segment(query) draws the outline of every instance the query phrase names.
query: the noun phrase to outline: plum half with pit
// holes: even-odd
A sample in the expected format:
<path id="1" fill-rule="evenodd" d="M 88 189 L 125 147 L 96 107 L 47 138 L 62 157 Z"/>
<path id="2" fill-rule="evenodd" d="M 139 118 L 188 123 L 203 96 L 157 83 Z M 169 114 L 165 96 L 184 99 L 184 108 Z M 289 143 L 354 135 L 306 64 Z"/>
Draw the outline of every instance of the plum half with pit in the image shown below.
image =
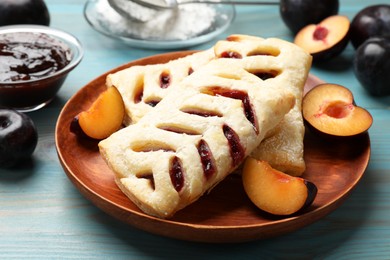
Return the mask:
<path id="1" fill-rule="evenodd" d="M 370 113 L 365 109 L 356 105 L 353 94 L 348 88 L 337 84 L 325 83 L 316 86 L 309 91 L 304 97 L 302 103 L 302 114 L 305 121 L 309 127 L 311 129 L 320 136 L 329 139 L 334 139 L 359 136 L 367 131 L 372 126 L 373 119 Z"/>
<path id="2" fill-rule="evenodd" d="M 36 148 L 38 137 L 37 131 L 34 123 L 30 117 L 25 114 L 12 109 L 0 108 L 0 166 L 5 168 L 14 166 L 23 160 L 29 159 Z"/>
<path id="3" fill-rule="evenodd" d="M 294 40 L 294 43 L 309 52 L 313 57 L 313 61 L 326 61 L 340 54 L 345 49 L 348 44 L 349 40 L 350 22 L 347 16 L 340 15 L 335 15 L 327 18 L 317 24 L 311 24 L 306 26 L 299 31 Z"/>
<path id="4" fill-rule="evenodd" d="M 390 84 L 389 86 L 390 79 L 390 38 L 370 38 L 361 45 L 359 47 L 356 51 L 353 63 L 354 72 L 357 78 L 364 88 L 371 94 L 375 96 L 386 96 L 390 95 Z"/>
<path id="5" fill-rule="evenodd" d="M 47 7 L 44 0 L 0 0 L 0 26 L 19 24 L 33 24 L 49 26 L 50 22 L 50 15 Z"/>
<path id="6" fill-rule="evenodd" d="M 351 41 L 353 45 L 356 49 L 367 39 L 373 37 L 390 37 L 390 5 L 383 4 L 379 4 L 366 7 L 356 14 L 351 23 Z"/>
<path id="7" fill-rule="evenodd" d="M 282 19 L 288 28 L 295 34 L 304 27 L 309 24 L 316 24 L 328 17 L 334 15 L 338 14 L 339 8 L 339 0 L 320 0 L 322 1 L 314 0 L 280 0 L 280 14 Z"/>

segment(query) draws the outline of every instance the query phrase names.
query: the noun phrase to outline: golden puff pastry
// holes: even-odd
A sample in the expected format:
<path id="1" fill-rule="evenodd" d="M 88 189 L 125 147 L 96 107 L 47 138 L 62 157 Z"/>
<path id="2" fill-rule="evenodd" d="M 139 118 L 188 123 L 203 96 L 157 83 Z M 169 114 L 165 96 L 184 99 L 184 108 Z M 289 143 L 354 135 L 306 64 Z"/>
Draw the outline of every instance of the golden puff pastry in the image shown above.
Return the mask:
<path id="1" fill-rule="evenodd" d="M 284 87 L 285 82 L 277 81 L 272 88 L 259 78 L 243 68 L 242 63 L 232 59 L 216 59 L 203 66 L 174 86 L 172 90 L 149 112 L 136 123 L 122 129 L 99 143 L 100 153 L 115 174 L 115 181 L 122 191 L 145 213 L 161 218 L 168 218 L 197 199 L 211 189 L 237 168 L 240 164 L 261 142 L 267 133 L 279 123 L 295 104 L 295 96 Z"/>
<path id="2" fill-rule="evenodd" d="M 273 38 L 266 39 L 245 35 L 231 35 L 224 41 L 219 41 L 214 48 L 216 58 L 234 58 L 242 60 L 243 66 L 245 69 L 254 73 L 265 80 L 264 84 L 270 88 L 274 87 L 275 82 L 283 82 L 283 86 L 295 95 L 296 101 L 294 108 L 286 115 L 282 123 L 276 128 L 272 130 L 264 141 L 252 152 L 251 156 L 260 160 L 268 161 L 271 166 L 279 170 L 295 176 L 299 176 L 305 171 L 304 150 L 304 126 L 301 109 L 303 90 L 310 69 L 312 58 L 307 52 L 295 45 L 288 42 Z M 252 66 L 258 67 L 260 63 L 262 69 L 258 70 Z"/>
<path id="3" fill-rule="evenodd" d="M 134 66 L 109 75 L 106 77 L 106 84 L 108 87 L 115 86 L 122 95 L 126 111 L 126 116 L 124 121 L 125 125 L 136 123 L 157 104 L 163 99 L 172 88 L 172 86 L 178 83 L 200 67 L 206 64 L 215 57 L 212 49 L 199 52 L 162 64 L 144 65 Z"/>
<path id="4" fill-rule="evenodd" d="M 262 143 L 252 154 L 254 158 L 268 161 L 274 168 L 296 176 L 301 175 L 305 169 L 305 164 L 303 156 L 304 149 L 303 145 L 304 127 L 301 112 L 301 106 L 303 89 L 311 64 L 311 56 L 303 50 L 291 43 L 278 39 L 264 39 L 256 36 L 240 35 L 231 35 L 224 41 L 217 42 L 214 48 L 163 64 L 132 67 L 128 69 L 107 76 L 107 86 L 116 86 L 122 95 L 125 103 L 127 115 L 125 124 L 136 123 L 172 90 L 174 85 L 181 81 L 194 71 L 206 64 L 212 59 L 227 58 L 239 59 L 245 69 L 263 79 L 268 86 L 272 87 L 275 81 L 285 81 L 284 86 L 294 93 L 296 100 L 296 105 L 279 126 L 268 133 L 268 137 Z M 260 66 L 254 61 L 261 62 Z"/>

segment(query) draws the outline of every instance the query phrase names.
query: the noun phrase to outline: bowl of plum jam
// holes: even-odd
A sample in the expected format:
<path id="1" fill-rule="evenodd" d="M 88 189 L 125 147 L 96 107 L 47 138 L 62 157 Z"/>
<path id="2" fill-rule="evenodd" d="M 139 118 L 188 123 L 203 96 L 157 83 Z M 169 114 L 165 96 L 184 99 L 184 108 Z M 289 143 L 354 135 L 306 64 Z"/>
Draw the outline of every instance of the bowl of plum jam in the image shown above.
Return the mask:
<path id="1" fill-rule="evenodd" d="M 81 44 L 77 38 L 67 32 L 46 26 L 36 25 L 13 25 L 0 27 L 0 107 L 12 108 L 20 111 L 27 112 L 37 110 L 45 106 L 54 98 L 64 82 L 69 73 L 81 62 L 83 55 L 83 49 Z"/>

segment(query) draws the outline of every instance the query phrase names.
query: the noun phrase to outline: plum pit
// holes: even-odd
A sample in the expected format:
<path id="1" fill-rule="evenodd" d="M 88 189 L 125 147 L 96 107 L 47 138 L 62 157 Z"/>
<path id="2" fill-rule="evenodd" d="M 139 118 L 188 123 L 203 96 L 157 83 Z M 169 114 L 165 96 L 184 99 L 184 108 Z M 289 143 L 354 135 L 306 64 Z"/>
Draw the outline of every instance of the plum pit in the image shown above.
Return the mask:
<path id="1" fill-rule="evenodd" d="M 313 39 L 319 41 L 325 41 L 326 38 L 329 32 L 329 31 L 326 27 L 318 25 L 317 25 L 315 30 L 313 34 Z"/>
<path id="2" fill-rule="evenodd" d="M 337 102 L 333 102 L 326 107 L 323 113 L 330 117 L 335 118 L 344 118 L 348 116 L 351 112 L 353 108 L 353 105 L 351 104 L 347 104 L 343 102 L 339 101 L 335 101 Z"/>

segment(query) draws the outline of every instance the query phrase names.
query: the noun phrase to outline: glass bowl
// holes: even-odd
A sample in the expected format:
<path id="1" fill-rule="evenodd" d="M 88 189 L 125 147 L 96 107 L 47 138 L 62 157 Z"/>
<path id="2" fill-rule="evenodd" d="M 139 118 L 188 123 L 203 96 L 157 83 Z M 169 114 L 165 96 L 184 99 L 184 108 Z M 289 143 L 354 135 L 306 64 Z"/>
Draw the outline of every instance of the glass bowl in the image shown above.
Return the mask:
<path id="1" fill-rule="evenodd" d="M 111 38 L 119 40 L 133 47 L 147 49 L 181 49 L 207 42 L 227 29 L 233 21 L 235 17 L 235 9 L 234 5 L 222 4 L 213 4 L 209 5 L 203 4 L 186 4 L 179 8 L 173 16 L 177 19 L 175 21 L 168 18 L 170 14 L 161 12 L 175 12 L 171 10 L 159 11 L 152 20 L 144 23 L 136 22 L 121 15 L 110 6 L 107 0 L 88 0 L 84 7 L 84 15 L 88 23 L 98 32 Z"/>
<path id="2" fill-rule="evenodd" d="M 1 48 L 1 42 L 5 43 L 10 46 L 15 46 L 12 44 L 26 43 L 30 50 L 41 50 L 53 53 L 53 49 L 47 49 L 45 43 L 54 48 L 62 49 L 66 61 L 66 65 L 55 70 L 52 68 L 57 66 L 55 64 L 50 67 L 46 64 L 48 68 L 35 72 L 35 70 L 39 66 L 34 66 L 34 77 L 28 77 L 23 78 L 19 75 L 25 75 L 24 72 L 20 72 L 21 65 L 17 64 L 18 73 L 17 77 L 13 76 L 13 79 L 5 73 L 15 73 L 15 64 L 7 70 L 4 69 L 5 64 L 0 64 L 0 107 L 12 108 L 20 111 L 27 112 L 36 110 L 45 106 L 53 99 L 65 80 L 69 72 L 73 70 L 80 62 L 83 56 L 83 50 L 81 44 L 77 38 L 66 32 L 46 26 L 36 25 L 12 25 L 0 27 L 0 46 Z M 14 49 L 13 62 L 19 62 L 20 57 L 27 57 L 24 50 L 22 54 L 18 54 L 18 48 L 23 48 L 19 45 Z M 3 55 L 0 49 L 0 54 L 5 58 L 7 51 L 3 51 Z M 37 53 L 30 53 L 28 59 Z M 33 41 L 34 45 L 28 45 Z"/>

